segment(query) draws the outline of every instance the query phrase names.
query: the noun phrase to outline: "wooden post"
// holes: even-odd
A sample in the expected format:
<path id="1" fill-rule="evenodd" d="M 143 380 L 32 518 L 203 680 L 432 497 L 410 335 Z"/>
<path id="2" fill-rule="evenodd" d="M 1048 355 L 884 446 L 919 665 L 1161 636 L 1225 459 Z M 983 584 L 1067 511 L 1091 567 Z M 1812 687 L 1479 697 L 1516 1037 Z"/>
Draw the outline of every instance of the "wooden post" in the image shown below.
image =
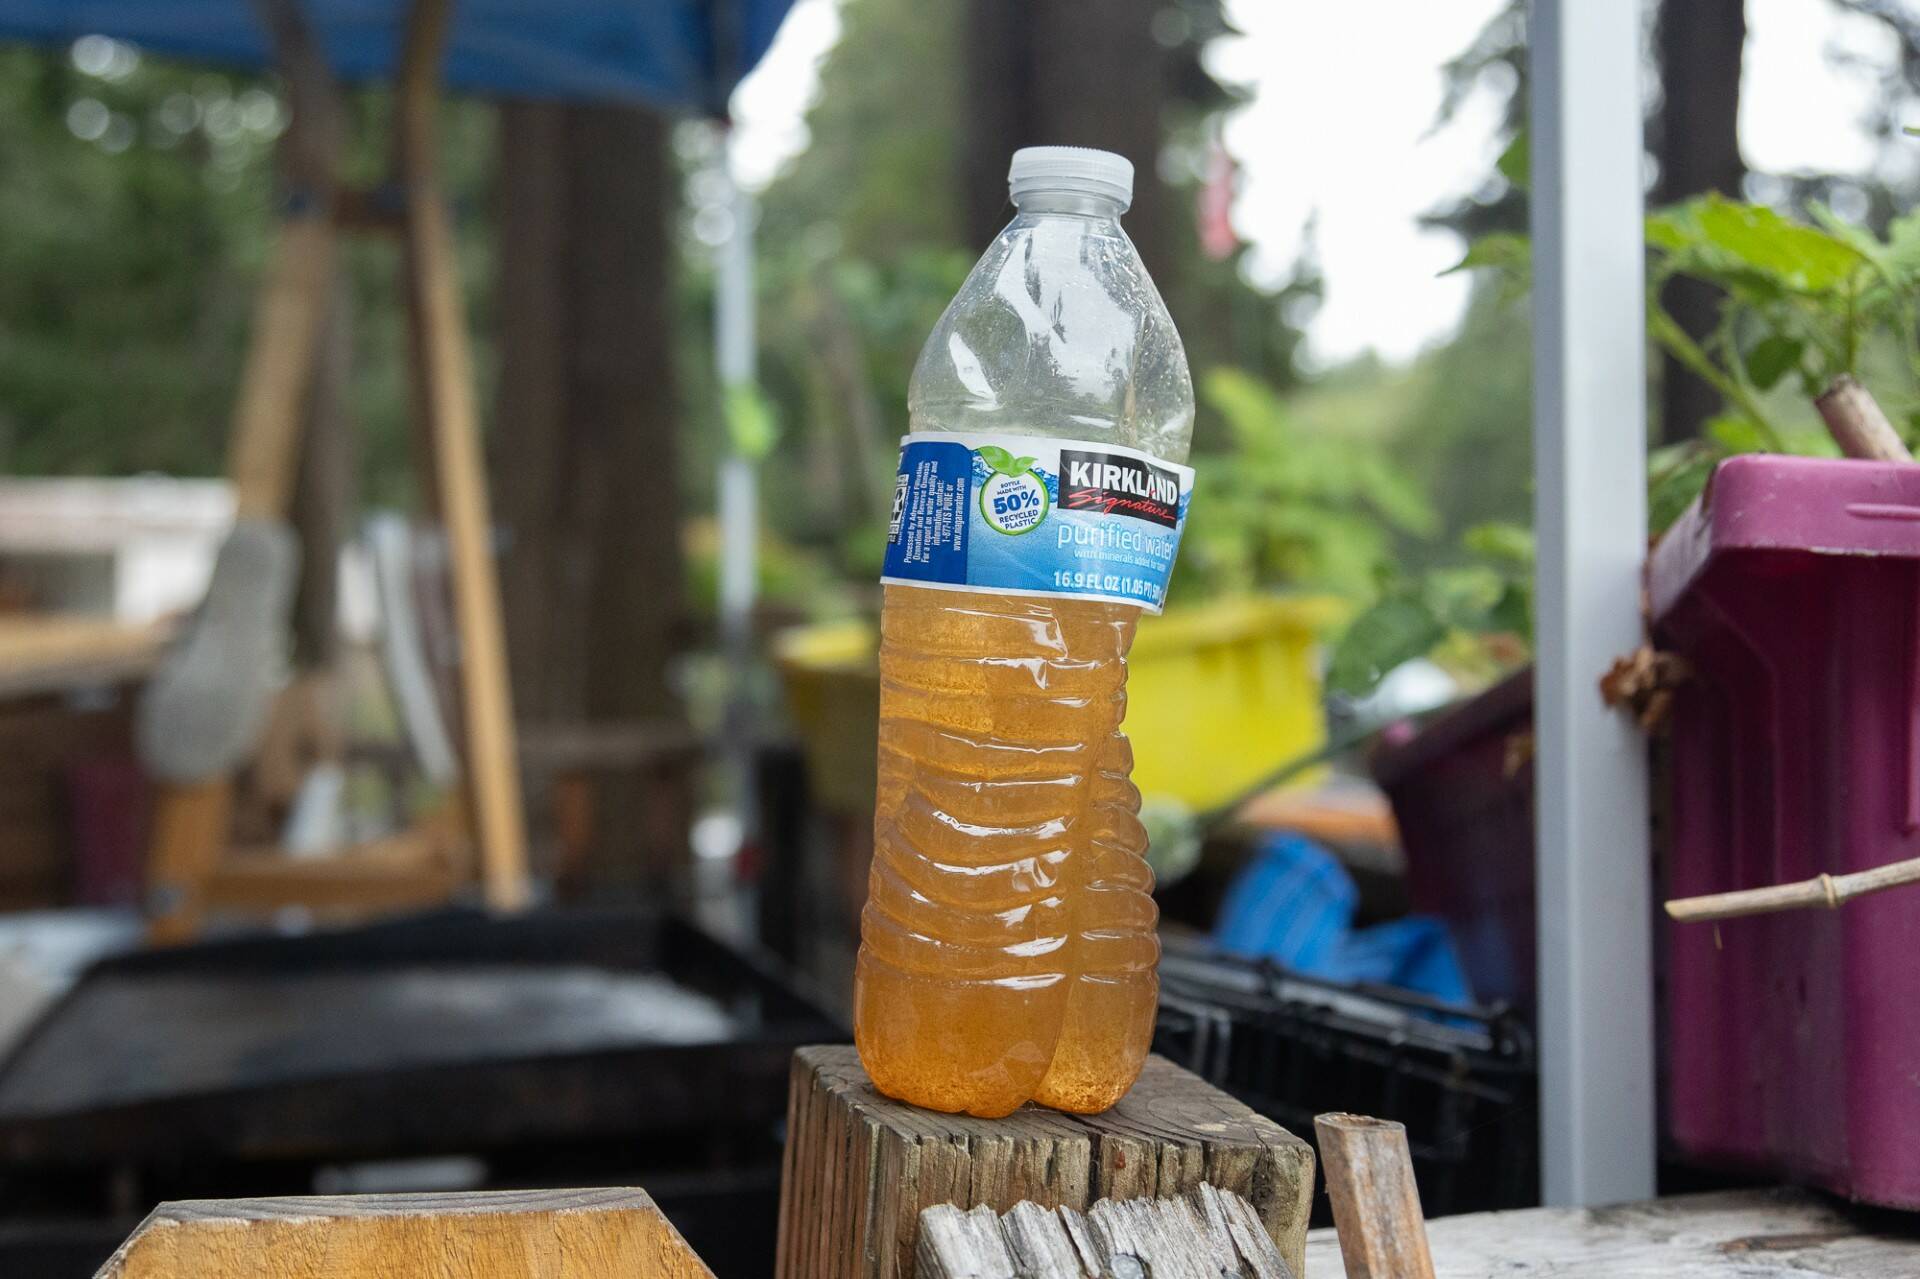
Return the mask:
<path id="1" fill-rule="evenodd" d="M 227 848 L 232 812 L 234 783 L 225 776 L 197 782 L 164 785 L 157 796 L 147 857 L 150 941 L 165 946 L 187 941 L 198 933 L 205 905 L 206 883 Z"/>
<path id="2" fill-rule="evenodd" d="M 1318 1115 L 1315 1124 L 1331 1204 L 1348 1279 L 1435 1279 L 1423 1217 L 1414 1179 L 1405 1129 L 1400 1123 L 1347 1114 Z"/>
<path id="3" fill-rule="evenodd" d="M 523 907 L 529 898 L 523 809 L 497 577 L 491 546 L 491 522 L 480 445 L 473 372 L 460 297 L 451 220 L 436 177 L 438 67 L 448 16 L 448 0 L 416 0 L 410 7 L 399 75 L 397 157 L 406 196 L 404 267 L 416 408 L 431 442 L 434 490 L 449 542 L 454 603 L 461 646 L 460 676 L 464 725 L 464 776 L 474 820 L 486 900 L 496 910 Z"/>
<path id="4" fill-rule="evenodd" d="M 332 213 L 344 140 L 344 107 L 319 42 L 293 0 L 258 0 L 259 15 L 271 38 L 276 63 L 286 80 L 291 108 L 290 125 L 277 150 L 291 205 L 282 221 L 257 305 L 230 436 L 229 474 L 235 489 L 239 517 L 285 519 L 297 462 L 310 385 L 334 300 L 337 239 Z"/>
<path id="5" fill-rule="evenodd" d="M 361 1275 L 395 1279 L 434 1279 L 455 1274 L 470 1279 L 522 1279 L 712 1279 L 712 1275 L 644 1192 L 635 1188 L 187 1201 L 160 1205 L 96 1274 L 96 1279 L 321 1279 Z"/>
<path id="6" fill-rule="evenodd" d="M 1301 1274 L 1314 1173 L 1313 1149 L 1288 1131 L 1164 1059 L 1152 1057 L 1133 1091 L 1108 1113 L 1081 1117 L 1032 1107 L 996 1121 L 926 1111 L 882 1097 L 873 1088 L 850 1045 L 799 1049 L 792 1066 L 777 1268 L 779 1279 L 904 1279 L 912 1275 L 922 1209 L 941 1204 L 1006 1212 L 1025 1199 L 1047 1208 L 1088 1209 L 1097 1199 L 1176 1198 L 1206 1182 L 1248 1199 L 1263 1229 L 1296 1275 Z"/>
<path id="7" fill-rule="evenodd" d="M 239 519 L 282 520 L 287 516 L 313 377 L 335 300 L 337 238 L 331 215 L 342 137 L 343 108 L 320 46 L 292 0 L 259 0 L 258 7 L 287 85 L 292 111 L 278 151 L 293 206 L 281 220 L 256 304 L 229 437 L 228 469 Z M 156 942 L 184 941 L 198 930 L 201 881 L 227 849 L 231 811 L 231 779 L 222 775 L 186 783 L 162 782 L 156 790 L 154 832 L 148 851 L 149 878 L 160 904 L 151 931 Z"/>

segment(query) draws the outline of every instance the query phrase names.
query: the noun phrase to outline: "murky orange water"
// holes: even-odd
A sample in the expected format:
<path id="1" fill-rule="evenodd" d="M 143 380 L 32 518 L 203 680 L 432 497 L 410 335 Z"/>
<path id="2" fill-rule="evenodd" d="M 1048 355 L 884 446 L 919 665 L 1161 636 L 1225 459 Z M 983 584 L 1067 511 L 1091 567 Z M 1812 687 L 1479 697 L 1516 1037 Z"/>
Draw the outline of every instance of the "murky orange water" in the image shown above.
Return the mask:
<path id="1" fill-rule="evenodd" d="M 1104 1110 L 1122 1097 L 1140 1073 L 1152 1032 L 1157 993 L 1155 913 L 1129 745 L 1119 729 L 1125 706 L 1125 663 L 1139 609 L 1106 603 L 889 586 L 884 610 L 876 848 L 856 979 L 855 1034 L 863 1062 L 881 1092 L 930 1109 L 999 1117 L 1030 1100 L 1082 1114 Z"/>

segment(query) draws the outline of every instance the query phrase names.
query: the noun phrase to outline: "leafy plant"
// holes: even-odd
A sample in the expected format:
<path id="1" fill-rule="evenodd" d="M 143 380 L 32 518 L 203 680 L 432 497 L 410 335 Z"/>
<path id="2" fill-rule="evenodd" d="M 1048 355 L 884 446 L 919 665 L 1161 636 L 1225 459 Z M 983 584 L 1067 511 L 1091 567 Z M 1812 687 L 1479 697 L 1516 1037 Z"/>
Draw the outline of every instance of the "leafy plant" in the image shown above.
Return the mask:
<path id="1" fill-rule="evenodd" d="M 1720 392 L 1736 425 L 1715 432 L 1724 451 L 1799 451 L 1821 435 L 1816 424 L 1786 421 L 1761 398 L 1779 384 L 1796 382 L 1807 397 L 1819 396 L 1841 375 L 1859 376 L 1864 352 L 1876 342 L 1889 342 L 1900 351 L 1911 391 L 1920 380 L 1920 332 L 1916 332 L 1914 307 L 1920 299 L 1920 212 L 1892 221 L 1884 241 L 1816 206 L 1817 227 L 1793 221 L 1768 208 L 1733 202 L 1714 195 L 1656 212 L 1647 218 L 1646 235 L 1651 250 L 1649 332 L 1660 345 Z M 1703 342 L 1695 343 L 1658 304 L 1658 290 L 1672 276 L 1685 276 L 1711 283 L 1723 293 L 1719 325 Z"/>
<path id="2" fill-rule="evenodd" d="M 1798 222 L 1770 209 L 1710 195 L 1652 213 L 1647 217 L 1649 337 L 1720 393 L 1727 410 L 1707 424 L 1703 439 L 1654 450 L 1649 459 L 1649 523 L 1656 533 L 1668 527 L 1701 491 L 1718 462 L 1734 454 L 1762 451 L 1831 455 L 1837 451 L 1811 404 L 1845 378 L 1858 377 L 1870 351 L 1895 351 L 1904 374 L 1903 399 L 1880 392 L 1910 432 L 1920 426 L 1920 327 L 1920 211 L 1892 221 L 1883 240 L 1816 207 L 1814 224 Z M 1481 526 L 1468 534 L 1467 546 L 1482 563 L 1396 583 L 1353 622 L 1335 647 L 1328 686 L 1349 694 L 1365 694 L 1392 668 L 1452 640 L 1475 635 L 1521 655 L 1530 641 L 1531 536 L 1514 526 Z M 1531 246 L 1526 236 L 1502 231 L 1479 238 L 1454 270 L 1492 270 L 1508 298 L 1524 293 L 1530 284 Z M 1664 285 L 1677 275 L 1705 281 L 1721 293 L 1719 322 L 1703 341 L 1692 338 L 1659 302 Z M 1500 165 L 1511 181 L 1524 182 L 1525 154 L 1511 149 Z"/>
<path id="3" fill-rule="evenodd" d="M 1371 596 L 1389 560 L 1394 535 L 1431 536 L 1437 522 L 1424 490 L 1380 451 L 1338 434 L 1300 430 L 1274 388 L 1242 370 L 1219 367 L 1201 379 L 1201 396 L 1226 426 L 1230 445 L 1226 450 L 1195 455 L 1196 497 L 1184 537 L 1180 573 L 1180 596 L 1238 592 L 1283 585 L 1306 586 L 1360 598 Z"/>
<path id="4" fill-rule="evenodd" d="M 1486 523 L 1466 530 L 1463 546 L 1478 558 L 1474 564 L 1436 569 L 1391 583 L 1375 603 L 1358 615 L 1335 644 L 1327 671 L 1328 690 L 1348 696 L 1363 696 L 1396 666 L 1440 649 L 1448 650 L 1456 665 L 1478 668 L 1474 673 L 1492 673 L 1492 668 L 1523 658 L 1531 643 L 1534 546 L 1532 531 L 1511 523 Z"/>

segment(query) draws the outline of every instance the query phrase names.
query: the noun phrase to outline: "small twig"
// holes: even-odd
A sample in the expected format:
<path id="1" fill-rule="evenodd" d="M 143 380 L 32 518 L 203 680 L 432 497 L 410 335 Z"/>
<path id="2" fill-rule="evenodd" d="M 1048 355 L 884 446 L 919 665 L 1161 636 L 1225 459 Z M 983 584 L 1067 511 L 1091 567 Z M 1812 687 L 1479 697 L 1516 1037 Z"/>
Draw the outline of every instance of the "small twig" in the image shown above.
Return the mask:
<path id="1" fill-rule="evenodd" d="M 1839 876 L 1823 874 L 1812 879 L 1787 884 L 1671 900 L 1664 906 L 1668 915 L 1678 922 L 1696 922 L 1807 908 L 1835 909 L 1851 899 L 1908 884 L 1920 883 L 1920 857 Z"/>
<path id="2" fill-rule="evenodd" d="M 1843 373 L 1835 378 L 1826 391 L 1815 400 L 1815 405 L 1833 438 L 1846 457 L 1887 462 L 1913 462 L 1912 455 L 1870 392 L 1850 375 Z"/>
<path id="3" fill-rule="evenodd" d="M 1315 1129 L 1347 1279 L 1434 1279 L 1434 1272 L 1403 1124 L 1352 1114 L 1323 1114 L 1315 1118 Z"/>

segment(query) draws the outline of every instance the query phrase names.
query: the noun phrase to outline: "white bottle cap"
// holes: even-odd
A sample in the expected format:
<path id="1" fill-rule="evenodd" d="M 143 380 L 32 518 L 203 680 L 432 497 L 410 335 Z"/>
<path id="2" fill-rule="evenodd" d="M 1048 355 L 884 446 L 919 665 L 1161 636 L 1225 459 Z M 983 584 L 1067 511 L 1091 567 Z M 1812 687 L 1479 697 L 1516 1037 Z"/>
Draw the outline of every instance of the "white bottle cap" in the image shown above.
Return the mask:
<path id="1" fill-rule="evenodd" d="M 1131 204 L 1134 171 L 1132 163 L 1124 157 L 1107 151 L 1073 146 L 1038 146 L 1019 149 L 1013 155 L 1008 175 L 1011 198 L 1017 205 L 1023 194 L 1038 190 L 1068 191 L 1117 199 L 1124 210 Z"/>

